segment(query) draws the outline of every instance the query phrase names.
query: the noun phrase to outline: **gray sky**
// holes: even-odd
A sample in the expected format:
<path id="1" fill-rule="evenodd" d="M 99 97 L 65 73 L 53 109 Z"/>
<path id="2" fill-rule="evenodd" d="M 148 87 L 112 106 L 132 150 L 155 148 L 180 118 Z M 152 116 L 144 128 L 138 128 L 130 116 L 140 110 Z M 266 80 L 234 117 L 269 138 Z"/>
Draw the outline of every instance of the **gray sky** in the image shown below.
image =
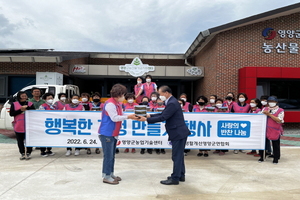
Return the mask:
<path id="1" fill-rule="evenodd" d="M 188 48 L 199 33 L 201 31 L 257 14 L 300 2 L 295 0 L 202 0 L 93 0 L 0 0 L 0 48 L 42 48 L 66 51 L 120 52 L 163 53 L 185 53 Z"/>

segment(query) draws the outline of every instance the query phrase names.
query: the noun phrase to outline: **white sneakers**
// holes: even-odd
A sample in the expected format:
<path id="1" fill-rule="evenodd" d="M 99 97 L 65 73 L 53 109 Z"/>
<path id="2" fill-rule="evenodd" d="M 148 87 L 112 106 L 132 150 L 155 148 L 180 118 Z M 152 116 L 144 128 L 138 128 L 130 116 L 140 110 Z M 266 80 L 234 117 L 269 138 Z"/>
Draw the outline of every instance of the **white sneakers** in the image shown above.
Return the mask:
<path id="1" fill-rule="evenodd" d="M 74 155 L 77 156 L 80 154 L 80 150 L 75 150 L 75 151 Z"/>
<path id="2" fill-rule="evenodd" d="M 236 150 L 232 151 L 235 153 L 233 154 L 238 154 L 238 150 Z M 241 153 L 246 153 L 246 151 L 244 150 L 239 150 Z"/>
<path id="3" fill-rule="evenodd" d="M 66 154 L 64 155 L 69 156 L 72 154 L 71 150 L 67 150 Z"/>

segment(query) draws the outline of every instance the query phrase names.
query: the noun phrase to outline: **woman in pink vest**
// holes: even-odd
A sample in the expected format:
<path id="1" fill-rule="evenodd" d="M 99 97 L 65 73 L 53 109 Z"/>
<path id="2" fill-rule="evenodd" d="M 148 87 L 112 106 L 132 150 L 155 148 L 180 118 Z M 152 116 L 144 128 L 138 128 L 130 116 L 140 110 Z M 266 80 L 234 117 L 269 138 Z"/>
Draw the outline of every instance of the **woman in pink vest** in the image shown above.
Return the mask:
<path id="1" fill-rule="evenodd" d="M 158 109 L 157 99 L 159 98 L 159 94 L 156 92 L 152 92 L 150 97 L 149 108 L 150 106 L 150 111 L 156 111 L 157 107 Z"/>
<path id="2" fill-rule="evenodd" d="M 207 105 L 208 99 L 204 96 L 199 96 L 198 98 L 197 96 L 196 103 L 193 107 L 193 112 L 207 112 L 206 107 L 206 103 Z"/>
<path id="3" fill-rule="evenodd" d="M 234 103 L 232 107 L 231 112 L 236 113 L 248 113 L 250 109 L 250 105 L 245 102 L 249 99 L 245 93 L 239 93 L 237 97 L 237 103 Z M 234 150 L 234 153 L 237 154 L 238 154 L 238 150 Z M 240 152 L 245 153 L 245 151 L 243 150 L 239 150 Z"/>
<path id="4" fill-rule="evenodd" d="M 143 81 L 142 77 L 137 77 L 137 83 L 134 87 L 134 92 L 136 99 L 136 103 L 140 104 L 142 101 L 142 96 L 143 98 L 142 92 L 143 94 L 142 89 L 143 84 L 142 81 Z"/>
<path id="5" fill-rule="evenodd" d="M 229 93 L 228 92 L 226 96 L 225 100 L 226 99 L 223 104 L 224 107 L 228 107 L 230 112 L 232 108 L 232 107 L 235 102 L 235 98 L 234 93 L 230 92 Z"/>
<path id="6" fill-rule="evenodd" d="M 45 93 L 42 98 L 46 102 L 42 104 L 39 108 L 39 110 L 57 110 L 57 109 L 53 103 L 54 99 L 54 95 L 51 93 Z M 40 148 L 41 154 L 41 156 L 43 157 L 52 156 L 56 154 L 50 150 L 52 150 L 52 147 L 42 147 Z"/>
<path id="7" fill-rule="evenodd" d="M 138 104 L 134 102 L 135 98 L 134 94 L 132 93 L 127 93 L 125 97 L 125 98 L 127 102 L 127 103 L 124 104 L 124 110 L 126 111 L 130 111 L 134 112 L 134 106 L 138 105 Z M 124 153 L 128 153 L 129 152 L 129 148 L 126 148 L 124 151 Z M 131 153 L 136 153 L 135 147 L 134 149 L 133 147 Z"/>
<path id="8" fill-rule="evenodd" d="M 183 100 L 184 100 L 185 104 L 183 107 L 183 109 L 187 112 L 192 112 L 193 108 L 193 105 L 189 102 L 187 102 L 187 95 L 184 93 L 182 93 L 179 98 Z"/>
<path id="9" fill-rule="evenodd" d="M 262 113 L 266 115 L 267 115 L 267 122 L 266 137 L 270 140 L 272 141 L 273 153 L 273 164 L 278 164 L 278 160 L 280 159 L 280 137 L 283 133 L 283 130 L 282 125 L 284 122 L 284 109 L 278 107 L 278 99 L 274 96 L 270 96 L 268 99 L 268 107 L 263 108 Z M 259 158 L 258 162 L 263 162 L 264 160 L 263 154 L 263 150 L 259 150 L 260 156 L 260 160 Z"/>
<path id="10" fill-rule="evenodd" d="M 196 105 L 193 106 L 193 112 L 207 112 L 206 107 L 207 102 L 208 104 L 208 99 L 204 96 L 198 96 L 196 100 Z M 199 149 L 199 151 L 197 155 L 198 157 L 205 156 L 203 157 L 208 157 L 208 151 L 210 150 L 206 149 Z M 187 151 L 185 148 L 185 153 L 186 155 Z M 203 152 L 204 150 L 204 154 Z"/>
<path id="11" fill-rule="evenodd" d="M 63 110 L 65 106 L 66 102 L 66 98 L 67 100 L 66 95 L 67 97 L 66 93 L 59 93 L 58 95 L 59 101 L 57 101 L 54 103 L 54 107 L 55 106 L 57 110 Z"/>
<path id="12" fill-rule="evenodd" d="M 114 175 L 114 170 L 115 156 L 117 140 L 122 125 L 122 121 L 129 119 L 138 119 L 135 114 L 127 115 L 123 115 L 122 106 L 121 108 L 120 102 L 123 102 L 125 98 L 124 95 L 127 91 L 126 86 L 119 84 L 115 84 L 112 88 L 110 92 L 111 98 L 106 101 L 102 113 L 101 122 L 98 133 L 99 133 L 99 138 L 101 142 L 103 153 L 103 163 L 102 167 L 103 183 L 114 184 L 118 184 L 122 179 L 119 177 Z"/>
<path id="13" fill-rule="evenodd" d="M 26 153 L 25 150 L 24 142 L 25 138 L 25 114 L 24 114 L 26 110 L 35 110 L 35 108 L 32 102 L 28 102 L 27 100 L 28 98 L 25 92 L 21 91 L 19 91 L 17 95 L 17 100 L 16 102 L 12 102 L 10 109 L 10 116 L 14 117 L 13 125 L 16 136 L 18 146 L 20 154 L 21 154 L 20 160 L 24 160 L 25 159 L 27 160 L 31 158 L 32 147 L 26 147 Z"/>
<path id="14" fill-rule="evenodd" d="M 209 101 L 206 107 L 216 107 L 215 104 L 217 103 L 215 103 L 218 97 L 216 96 L 218 95 L 210 95 L 209 100 Z"/>
<path id="15" fill-rule="evenodd" d="M 151 97 L 151 93 L 153 92 L 157 92 L 157 86 L 155 82 L 151 82 L 152 80 L 152 76 L 150 75 L 146 75 L 146 81 L 142 86 L 140 91 L 139 92 L 138 96 L 142 94 L 142 92 L 144 92 L 144 96 L 147 96 L 149 98 Z"/>
<path id="16" fill-rule="evenodd" d="M 70 104 L 66 104 L 64 110 L 73 111 L 83 111 L 85 110 L 83 105 L 79 102 L 79 95 L 75 94 L 74 93 L 71 97 L 71 102 Z M 72 148 L 68 147 L 67 150 L 66 154 L 64 155 L 69 156 L 72 154 Z M 74 155 L 77 156 L 80 154 L 80 149 L 82 148 L 75 148 L 75 151 Z"/>
<path id="17" fill-rule="evenodd" d="M 266 108 L 264 107 L 268 107 L 268 103 L 267 103 L 269 96 L 267 95 L 262 95 L 260 98 L 261 105 L 262 105 L 261 109 Z M 266 140 L 266 155 L 270 156 L 272 157 L 271 153 L 272 154 L 271 144 L 270 140 L 266 138 L 267 142 Z"/>
<path id="18" fill-rule="evenodd" d="M 81 96 L 81 102 L 80 102 L 84 107 L 85 111 L 91 111 L 93 107 L 92 103 L 90 101 L 90 94 L 86 93 L 82 93 Z"/>
<path id="19" fill-rule="evenodd" d="M 252 99 L 250 100 L 250 104 L 251 110 L 250 108 L 249 113 L 251 113 L 256 114 L 261 112 L 261 101 L 257 98 Z M 247 153 L 247 155 L 255 155 L 253 156 L 258 157 L 261 155 L 257 154 L 257 151 L 256 150 L 252 150 L 252 151 Z"/>

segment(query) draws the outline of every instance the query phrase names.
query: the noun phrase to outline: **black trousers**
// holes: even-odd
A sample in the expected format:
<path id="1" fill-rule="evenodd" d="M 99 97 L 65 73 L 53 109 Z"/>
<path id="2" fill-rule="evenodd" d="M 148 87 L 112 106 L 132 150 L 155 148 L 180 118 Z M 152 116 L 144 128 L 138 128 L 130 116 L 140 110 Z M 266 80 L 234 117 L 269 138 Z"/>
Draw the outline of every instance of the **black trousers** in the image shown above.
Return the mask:
<path id="1" fill-rule="evenodd" d="M 184 155 L 184 151 L 187 139 L 187 137 L 180 140 L 171 141 L 172 143 L 172 154 L 173 168 L 173 172 L 171 175 L 172 179 L 178 181 L 179 181 L 180 177 L 184 177 L 185 176 L 185 172 Z"/>
<path id="2" fill-rule="evenodd" d="M 281 155 L 280 150 L 280 139 L 276 140 L 272 140 L 271 142 L 272 142 L 273 153 L 274 159 L 280 159 L 280 153 Z M 265 151 L 261 150 L 259 152 L 261 158 L 263 158 L 263 152 Z M 266 140 L 266 145 L 267 147 L 267 142 L 269 142 L 269 140 Z"/>
<path id="3" fill-rule="evenodd" d="M 24 143 L 25 137 L 25 133 L 19 133 L 15 132 L 17 141 L 18 149 L 19 147 L 19 151 L 22 155 L 24 153 L 25 155 L 25 147 Z M 26 147 L 26 153 L 30 154 L 32 151 L 32 147 Z"/>
<path id="4" fill-rule="evenodd" d="M 52 149 L 52 147 L 41 147 L 40 150 L 41 152 L 45 152 L 47 148 L 47 151 L 51 151 Z"/>

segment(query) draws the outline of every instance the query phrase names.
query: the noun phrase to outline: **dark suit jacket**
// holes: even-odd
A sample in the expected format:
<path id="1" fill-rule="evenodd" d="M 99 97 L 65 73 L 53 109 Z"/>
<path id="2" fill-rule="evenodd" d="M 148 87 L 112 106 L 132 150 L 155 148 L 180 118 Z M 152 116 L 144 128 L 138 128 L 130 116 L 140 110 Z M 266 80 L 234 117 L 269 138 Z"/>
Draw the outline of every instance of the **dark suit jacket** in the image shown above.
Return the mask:
<path id="1" fill-rule="evenodd" d="M 150 118 L 146 118 L 148 123 L 153 123 L 166 121 L 166 130 L 169 136 L 169 140 L 179 140 L 184 138 L 191 134 L 189 130 L 184 121 L 184 119 L 182 109 L 180 105 L 175 97 L 171 96 L 167 103 L 167 104 L 164 110 L 160 113 L 156 114 L 152 114 Z"/>

